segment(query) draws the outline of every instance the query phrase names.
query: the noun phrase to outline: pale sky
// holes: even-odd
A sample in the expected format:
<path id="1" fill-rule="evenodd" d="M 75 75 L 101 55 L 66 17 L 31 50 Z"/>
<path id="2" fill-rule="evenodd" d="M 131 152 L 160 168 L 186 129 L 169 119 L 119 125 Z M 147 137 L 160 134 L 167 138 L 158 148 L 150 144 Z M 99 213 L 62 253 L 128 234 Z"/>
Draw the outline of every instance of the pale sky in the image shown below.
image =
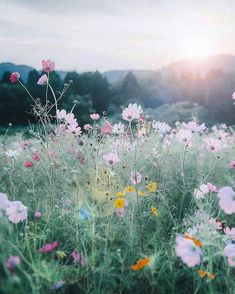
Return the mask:
<path id="1" fill-rule="evenodd" d="M 170 63 L 184 58 L 220 54 L 235 54 L 235 0 L 229 0 L 104 0 L 0 0 L 0 63 L 9 61 L 18 64 L 26 64 L 39 69 L 42 58 L 55 60 L 57 69 L 66 70 L 76 70 L 80 71 L 97 70 L 103 71 L 117 69 L 157 69 Z"/>

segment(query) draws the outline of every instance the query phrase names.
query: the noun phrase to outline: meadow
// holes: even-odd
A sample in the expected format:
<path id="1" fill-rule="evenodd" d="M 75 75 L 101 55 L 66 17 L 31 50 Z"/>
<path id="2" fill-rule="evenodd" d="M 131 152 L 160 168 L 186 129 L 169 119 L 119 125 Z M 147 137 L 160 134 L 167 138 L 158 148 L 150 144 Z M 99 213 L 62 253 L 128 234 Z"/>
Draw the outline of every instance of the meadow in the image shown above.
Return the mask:
<path id="1" fill-rule="evenodd" d="M 19 132 L 13 136 L 1 135 L 0 142 L 0 293 L 113 293 L 235 293 L 235 261 L 235 130 L 225 125 L 217 125 L 209 128 L 202 122 L 177 122 L 173 128 L 163 122 L 155 121 L 137 104 L 130 104 L 120 111 L 122 120 L 114 125 L 106 114 L 90 113 L 91 122 L 79 127 L 72 108 L 70 112 L 58 108 L 58 101 L 66 98 L 67 84 L 60 95 L 51 88 L 49 74 L 53 69 L 53 63 L 47 60 L 43 65 L 44 73 L 38 82 L 45 90 L 45 97 L 50 90 L 55 102 L 43 104 L 32 96 L 32 109 L 38 120 L 38 125 L 32 125 L 28 134 Z M 20 73 L 12 73 L 11 83 L 20 83 Z"/>

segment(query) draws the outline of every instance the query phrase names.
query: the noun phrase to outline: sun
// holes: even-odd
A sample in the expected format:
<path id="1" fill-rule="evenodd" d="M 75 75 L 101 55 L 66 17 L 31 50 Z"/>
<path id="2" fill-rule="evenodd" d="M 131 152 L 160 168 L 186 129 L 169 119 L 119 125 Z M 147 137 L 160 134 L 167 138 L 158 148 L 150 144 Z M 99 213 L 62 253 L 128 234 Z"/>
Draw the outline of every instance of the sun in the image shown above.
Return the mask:
<path id="1" fill-rule="evenodd" d="M 208 39 L 207 38 L 192 36 L 183 41 L 182 44 L 182 51 L 181 53 L 187 58 L 203 58 L 213 54 L 213 49 L 212 45 Z"/>

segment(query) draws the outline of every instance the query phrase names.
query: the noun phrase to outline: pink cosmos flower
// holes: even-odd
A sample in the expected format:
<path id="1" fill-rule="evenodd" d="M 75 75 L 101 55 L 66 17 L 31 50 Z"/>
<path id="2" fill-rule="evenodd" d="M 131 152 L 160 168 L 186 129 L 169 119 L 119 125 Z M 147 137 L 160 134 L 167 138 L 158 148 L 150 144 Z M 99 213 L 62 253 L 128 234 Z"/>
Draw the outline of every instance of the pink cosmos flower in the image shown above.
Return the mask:
<path id="1" fill-rule="evenodd" d="M 63 108 L 61 111 L 59 110 L 56 111 L 57 118 L 61 120 L 64 119 L 66 119 L 67 114 L 65 110 Z"/>
<path id="2" fill-rule="evenodd" d="M 207 186 L 209 190 L 209 191 L 213 192 L 217 192 L 217 190 L 216 186 L 211 183 L 210 184 L 208 181 Z"/>
<path id="3" fill-rule="evenodd" d="M 73 125 L 69 125 L 67 129 L 69 133 L 76 135 L 80 135 L 82 132 L 81 127 Z"/>
<path id="4" fill-rule="evenodd" d="M 88 130 L 92 129 L 92 126 L 89 124 L 85 124 L 84 126 L 84 130 L 88 131 Z"/>
<path id="5" fill-rule="evenodd" d="M 13 201 L 9 202 L 8 206 L 6 209 L 6 215 L 7 215 L 9 220 L 13 223 L 17 224 L 22 221 L 26 220 L 28 216 L 28 208 L 23 205 L 22 202 L 18 201 Z"/>
<path id="6" fill-rule="evenodd" d="M 35 161 L 40 161 L 41 157 L 40 158 L 40 153 L 37 151 L 32 154 L 32 159 Z"/>
<path id="7" fill-rule="evenodd" d="M 152 125 L 153 129 L 158 133 L 161 135 L 165 135 L 165 134 L 170 132 L 171 128 L 169 125 L 164 122 L 156 121 L 158 122 L 154 121 L 153 120 Z"/>
<path id="8" fill-rule="evenodd" d="M 119 162 L 121 160 L 117 157 L 119 156 L 114 152 L 110 152 L 112 153 L 109 153 L 105 155 L 103 155 L 103 159 L 105 160 L 107 164 L 113 165 Z"/>
<path id="9" fill-rule="evenodd" d="M 117 208 L 116 211 L 117 216 L 123 218 L 124 217 L 126 213 L 124 208 Z"/>
<path id="10" fill-rule="evenodd" d="M 196 199 L 201 199 L 205 198 L 206 194 L 210 193 L 209 192 L 209 188 L 208 185 L 204 184 L 202 184 L 198 190 L 197 188 L 194 192 L 194 195 Z"/>
<path id="11" fill-rule="evenodd" d="M 235 169 L 235 160 L 232 160 L 229 164 L 229 168 L 231 169 Z"/>
<path id="12" fill-rule="evenodd" d="M 112 135 L 113 131 L 113 128 L 111 123 L 107 121 L 106 121 L 104 125 L 102 126 L 101 131 L 102 135 L 108 135 L 106 134 Z"/>
<path id="13" fill-rule="evenodd" d="M 184 127 L 185 128 L 188 130 L 192 131 L 193 132 L 203 132 L 206 128 L 205 124 L 204 123 L 200 125 L 195 122 L 191 121 L 193 122 L 189 122 L 187 125 L 184 121 L 182 124 Z"/>
<path id="14" fill-rule="evenodd" d="M 43 60 L 42 63 L 42 70 L 47 73 L 49 73 L 55 70 L 55 63 L 53 61 L 49 60 Z"/>
<path id="15" fill-rule="evenodd" d="M 20 78 L 20 74 L 17 72 L 13 72 L 10 77 L 10 82 L 12 83 L 16 83 Z"/>
<path id="16" fill-rule="evenodd" d="M 218 139 L 219 140 L 226 143 L 228 141 L 229 133 L 224 131 L 225 130 L 217 130 L 217 128 L 214 132 Z"/>
<path id="17" fill-rule="evenodd" d="M 45 253 L 49 252 L 53 250 L 59 246 L 59 242 L 57 240 L 52 243 L 49 243 L 45 245 L 45 246 L 40 249 L 39 248 L 39 253 Z"/>
<path id="18" fill-rule="evenodd" d="M 231 187 L 227 186 L 220 189 L 219 188 L 218 195 L 217 195 L 220 200 L 219 199 L 219 204 L 221 208 L 226 214 L 230 214 L 235 213 L 235 193 Z"/>
<path id="19" fill-rule="evenodd" d="M 66 129 L 66 125 L 62 123 L 63 124 L 59 124 L 56 128 L 56 133 L 59 134 L 63 134 Z"/>
<path id="20" fill-rule="evenodd" d="M 228 259 L 228 264 L 233 267 L 235 266 L 235 244 L 228 244 L 224 249 L 224 254 Z"/>
<path id="21" fill-rule="evenodd" d="M 113 127 L 113 133 L 116 134 L 122 134 L 124 131 L 124 125 L 121 123 L 117 123 L 119 124 L 114 124 Z"/>
<path id="22" fill-rule="evenodd" d="M 97 113 L 92 113 L 94 114 L 90 114 L 90 118 L 95 121 L 96 119 L 97 121 L 100 117 L 101 116 Z"/>
<path id="23" fill-rule="evenodd" d="M 37 83 L 39 85 L 45 85 L 47 83 L 48 79 L 47 75 L 45 74 L 43 74 L 39 79 Z"/>
<path id="24" fill-rule="evenodd" d="M 132 171 L 131 172 L 130 180 L 133 185 L 136 185 L 140 183 L 142 179 L 142 175 L 138 172 Z"/>
<path id="25" fill-rule="evenodd" d="M 205 143 L 207 149 L 213 153 L 217 152 L 221 150 L 221 143 L 218 139 L 210 138 L 205 138 L 203 139 Z"/>
<path id="26" fill-rule="evenodd" d="M 188 130 L 178 130 L 180 131 L 176 134 L 176 138 L 181 142 L 190 147 L 191 146 L 192 136 L 192 132 Z"/>
<path id="27" fill-rule="evenodd" d="M 202 252 L 200 248 L 194 244 L 194 243 L 192 240 L 184 238 L 183 236 L 178 236 L 176 239 L 176 247 L 175 249 L 176 255 L 180 257 L 185 264 L 189 267 L 193 267 L 197 265 L 200 265 L 201 260 L 201 256 Z"/>
<path id="28" fill-rule="evenodd" d="M 0 193 L 0 217 L 5 213 L 6 209 L 8 206 L 10 202 L 8 199 L 7 195 L 3 193 Z"/>
<path id="29" fill-rule="evenodd" d="M 20 257 L 19 256 L 15 256 L 13 255 L 9 257 L 6 263 L 6 268 L 7 268 L 9 272 L 13 272 L 15 268 L 19 265 L 20 265 L 21 261 Z"/>
<path id="30" fill-rule="evenodd" d="M 26 141 L 23 141 L 21 145 L 20 145 L 23 150 L 24 150 L 29 146 L 30 142 L 28 140 L 24 140 Z"/>
<path id="31" fill-rule="evenodd" d="M 135 119 L 139 119 L 140 117 L 140 115 L 143 111 L 140 105 L 138 107 L 136 103 L 134 104 L 132 104 L 130 103 L 127 108 L 124 109 L 122 113 L 122 118 L 125 120 L 130 122 Z"/>
<path id="32" fill-rule="evenodd" d="M 86 264 L 86 262 L 84 257 L 78 252 L 74 250 L 71 255 L 73 259 L 73 261 L 76 265 L 77 264 L 79 263 L 83 268 Z"/>
<path id="33" fill-rule="evenodd" d="M 24 167 L 29 168 L 33 167 L 33 163 L 31 161 L 27 161 L 25 162 L 24 163 Z"/>
<path id="34" fill-rule="evenodd" d="M 72 114 L 71 112 L 67 114 L 65 118 L 66 122 L 71 125 L 77 126 L 78 124 L 75 118 L 73 112 Z"/>
<path id="35" fill-rule="evenodd" d="M 233 100 L 235 100 L 235 92 L 233 92 L 232 97 Z"/>
<path id="36" fill-rule="evenodd" d="M 228 227 L 227 226 L 224 230 L 224 232 L 231 240 L 235 241 L 235 228 L 231 228 L 231 229 Z"/>

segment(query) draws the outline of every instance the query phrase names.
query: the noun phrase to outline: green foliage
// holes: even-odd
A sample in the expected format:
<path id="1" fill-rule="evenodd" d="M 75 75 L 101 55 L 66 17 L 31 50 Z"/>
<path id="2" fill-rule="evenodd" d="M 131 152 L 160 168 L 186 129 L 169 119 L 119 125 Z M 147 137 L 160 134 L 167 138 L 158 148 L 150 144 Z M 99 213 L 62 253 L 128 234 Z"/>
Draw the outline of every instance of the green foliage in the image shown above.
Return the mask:
<path id="1" fill-rule="evenodd" d="M 57 89 L 56 96 L 59 96 L 65 83 L 73 81 L 68 90 L 59 103 L 59 107 L 63 107 L 68 110 L 72 108 L 72 101 L 78 97 L 83 97 L 81 103 L 82 107 L 79 111 L 76 106 L 76 113 L 83 113 L 82 118 L 78 117 L 78 121 L 81 125 L 88 121 L 88 112 L 97 112 L 100 114 L 107 112 L 113 116 L 116 116 L 119 109 L 124 105 L 137 102 L 147 109 L 154 115 L 153 119 L 171 122 L 178 120 L 188 120 L 188 118 L 195 114 L 210 125 L 216 123 L 225 123 L 229 125 L 235 124 L 235 113 L 231 97 L 234 90 L 235 76 L 233 73 L 224 73 L 219 70 L 211 70 L 205 77 L 195 76 L 189 73 L 181 76 L 177 76 L 173 74 L 169 76 L 162 76 L 158 73 L 153 74 L 151 77 L 139 79 L 130 71 L 118 84 L 109 85 L 106 78 L 100 72 L 87 72 L 83 73 L 71 72 L 67 73 L 63 81 L 61 80 L 60 75 L 55 72 L 50 73 L 50 83 L 52 87 Z M 1 113 L 0 124 L 5 126 L 10 122 L 17 124 L 27 124 L 30 119 L 31 124 L 36 122 L 36 118 L 30 111 L 32 102 L 20 87 L 10 84 L 9 80 L 10 76 L 10 72 L 4 72 L 0 85 L 0 109 Z M 44 105 L 46 100 L 45 97 L 46 87 L 37 85 L 38 79 L 42 73 L 35 70 L 30 70 L 27 81 L 25 84 L 30 91 L 33 97 L 39 99 Z M 50 89 L 48 89 L 47 98 L 50 103 L 54 104 L 54 98 Z"/>
<path id="2" fill-rule="evenodd" d="M 96 129 L 91 133 L 82 136 L 83 145 L 77 145 L 77 138 L 68 134 L 49 136 L 43 144 L 41 140 L 31 138 L 29 147 L 20 151 L 20 155 L 15 159 L 6 160 L 5 149 L 0 149 L 0 172 L 1 176 L 0 191 L 8 194 L 10 200 L 18 200 L 28 207 L 28 221 L 13 226 L 5 216 L 0 217 L 0 273 L 1 277 L 0 292 L 5 294 L 50 293 L 54 284 L 61 280 L 65 281 L 65 285 L 59 290 L 65 293 L 188 293 L 232 294 L 235 286 L 232 271 L 222 257 L 218 257 L 220 246 L 224 246 L 224 235 L 220 232 L 208 229 L 208 223 L 198 218 L 195 212 L 199 209 L 212 218 L 218 216 L 232 227 L 235 220 L 233 216 L 226 216 L 219 208 L 215 193 L 210 193 L 205 200 L 197 202 L 193 196 L 194 190 L 203 182 L 209 181 L 220 187 L 229 183 L 232 173 L 227 167 L 228 162 L 234 158 L 234 151 L 232 146 L 217 154 L 211 154 L 205 150 L 201 152 L 202 137 L 195 133 L 192 148 L 186 148 L 171 135 L 172 144 L 166 148 L 163 137 L 154 133 L 143 139 L 136 138 L 131 153 L 121 146 L 118 151 L 120 162 L 113 166 L 105 165 L 102 158 L 103 152 L 110 152 L 114 138 L 106 137 L 99 137 Z M 216 274 L 216 278 L 212 280 L 201 279 L 197 273 L 198 268 L 188 268 L 174 253 L 176 233 L 182 233 L 201 222 L 207 232 L 199 236 L 203 243 L 203 256 L 202 267 Z M 142 182 L 135 187 L 135 191 L 124 195 L 128 203 L 125 218 L 120 218 L 116 215 L 114 202 L 117 192 L 130 185 L 130 174 L 131 170 L 139 170 L 143 176 Z M 20 255 L 21 263 L 12 274 L 7 271 L 5 264 L 9 255 Z M 81 252 L 87 260 L 85 268 L 73 263 L 71 256 L 73 249 Z M 4 137 L 6 149 L 17 148 L 23 139 L 19 133 L 16 137 Z M 34 161 L 33 169 L 28 169 L 23 166 L 24 161 L 31 158 L 32 150 L 39 150 L 41 157 L 40 161 Z M 145 256 L 151 258 L 151 264 L 135 272 L 129 267 Z M 55 240 L 59 240 L 59 248 L 48 253 L 40 254 L 37 249 Z M 146 187 L 150 180 L 158 182 L 158 191 L 150 192 Z M 87 209 L 91 217 L 87 221 L 79 217 L 79 209 Z M 81 164 L 77 156 L 78 151 L 85 155 L 85 164 Z M 154 159 L 151 155 L 153 145 L 157 148 L 158 154 Z M 34 214 L 39 209 L 43 216 L 36 221 Z M 151 207 L 157 207 L 158 211 L 157 217 L 151 213 Z M 48 150 L 56 150 L 56 157 L 48 156 Z M 58 250 L 67 254 L 63 259 L 58 256 Z M 139 189 L 145 191 L 145 195 L 140 197 L 137 193 Z M 78 98 L 82 106 L 83 97 Z"/>

